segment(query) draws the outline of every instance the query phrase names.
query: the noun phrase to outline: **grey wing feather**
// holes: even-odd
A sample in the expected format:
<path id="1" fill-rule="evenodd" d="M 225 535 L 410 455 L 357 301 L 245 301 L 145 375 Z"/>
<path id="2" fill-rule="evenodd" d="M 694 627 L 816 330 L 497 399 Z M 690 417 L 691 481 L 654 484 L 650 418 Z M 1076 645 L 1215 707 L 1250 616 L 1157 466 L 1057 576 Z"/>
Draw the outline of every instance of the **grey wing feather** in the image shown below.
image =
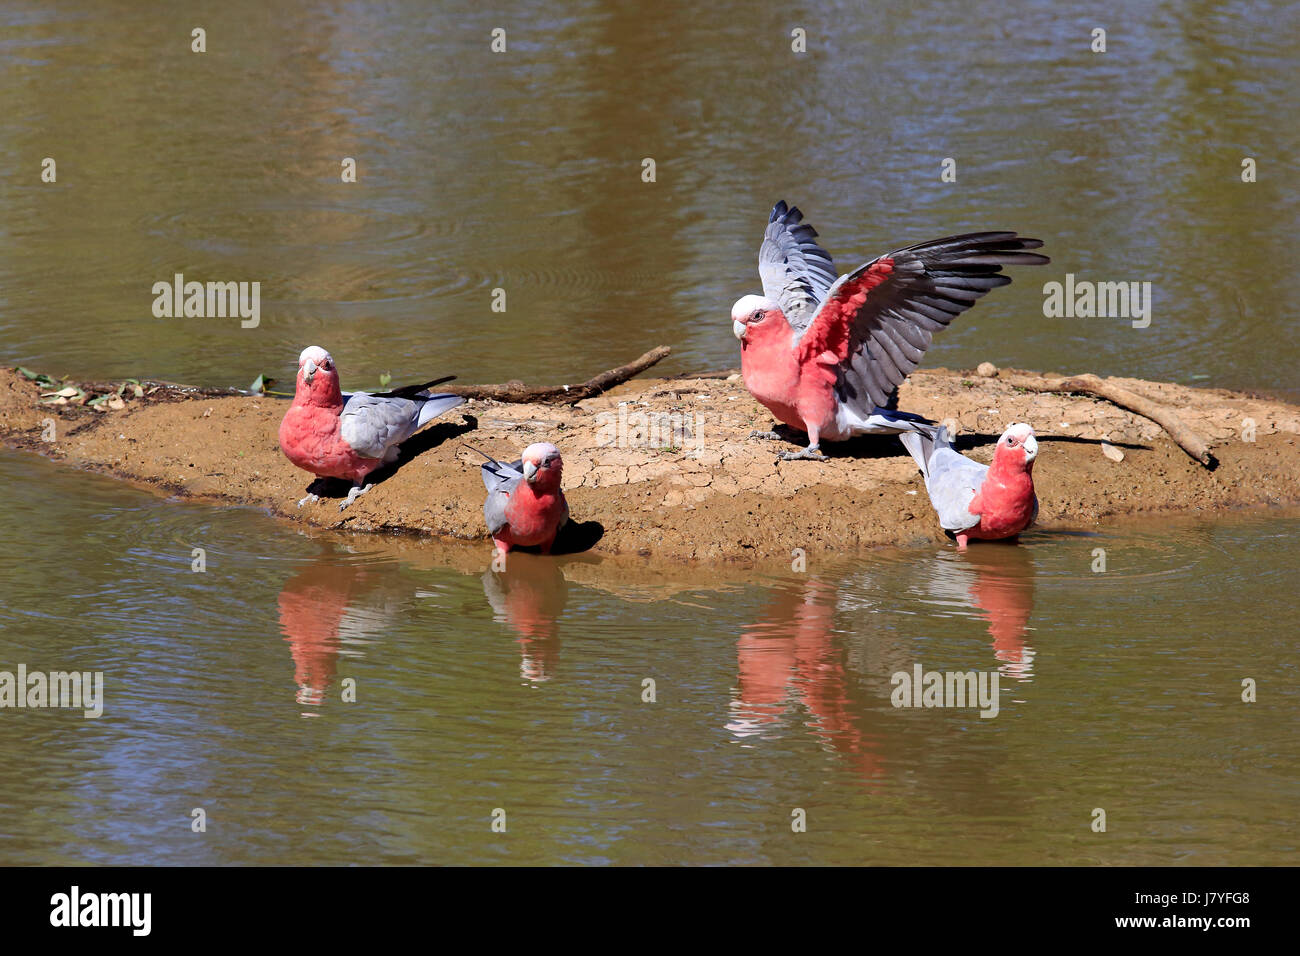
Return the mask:
<path id="1" fill-rule="evenodd" d="M 485 455 L 489 460 L 481 465 L 481 476 L 488 491 L 504 490 L 508 493 L 512 492 L 519 481 L 523 479 L 522 458 L 510 464 L 502 463 Z"/>
<path id="2" fill-rule="evenodd" d="M 456 375 L 447 375 L 425 383 L 403 386 L 384 392 L 373 393 L 378 397 L 389 397 L 412 398 L 420 397 L 429 398 L 429 388 L 457 379 Z"/>
<path id="3" fill-rule="evenodd" d="M 939 426 L 932 434 L 916 433 L 901 434 L 899 438 L 918 465 L 925 480 L 927 492 L 943 528 L 952 531 L 961 531 L 976 525 L 981 518 L 969 511 L 969 504 L 984 481 L 989 468 L 962 455 L 952 447 L 946 428 Z"/>
<path id="4" fill-rule="evenodd" d="M 484 504 L 484 514 L 489 533 L 494 536 L 509 523 L 506 517 L 506 508 L 509 498 L 509 493 L 497 490 L 489 492 Z"/>
<path id="5" fill-rule="evenodd" d="M 765 296 L 779 304 L 789 323 L 800 331 L 809 324 L 837 276 L 831 255 L 816 242 L 817 232 L 810 224 L 802 223 L 802 212 L 780 200 L 773 208 L 760 250 L 759 269 Z"/>
<path id="6" fill-rule="evenodd" d="M 989 468 L 962 455 L 950 447 L 937 447 L 930 460 L 930 473 L 926 480 L 926 487 L 942 527 L 951 531 L 961 531 L 979 524 L 980 516 L 969 512 L 969 505 L 984 481 Z"/>
<path id="7" fill-rule="evenodd" d="M 488 492 L 484 505 L 484 513 L 489 532 L 494 535 L 508 523 L 506 518 L 505 511 L 511 494 L 524 477 L 522 471 L 522 459 L 507 465 L 491 458 L 481 466 L 481 475 Z"/>
<path id="8" fill-rule="evenodd" d="M 419 405 L 411 399 L 381 398 L 362 392 L 352 394 L 345 404 L 340 419 L 342 437 L 358 454 L 370 458 L 383 458 L 389 450 L 412 435 L 418 426 Z"/>
<path id="9" fill-rule="evenodd" d="M 341 436 L 358 454 L 371 458 L 382 458 L 434 418 L 463 403 L 462 397 L 447 394 L 402 398 L 357 392 L 347 398 L 340 418 Z"/>
<path id="10" fill-rule="evenodd" d="M 851 319 L 849 358 L 841 367 L 838 385 L 842 398 L 862 408 L 887 405 L 891 394 L 921 361 L 934 335 L 989 291 L 1012 281 L 1000 271 L 1005 265 L 1039 265 L 1051 261 L 1045 256 L 1028 251 L 1042 246 L 1041 242 L 1006 230 L 959 235 L 913 245 L 867 263 L 835 281 L 826 295 L 826 301 L 852 295 L 859 290 L 856 281 L 881 259 L 888 258 L 894 263 L 889 277 L 872 289 Z"/>

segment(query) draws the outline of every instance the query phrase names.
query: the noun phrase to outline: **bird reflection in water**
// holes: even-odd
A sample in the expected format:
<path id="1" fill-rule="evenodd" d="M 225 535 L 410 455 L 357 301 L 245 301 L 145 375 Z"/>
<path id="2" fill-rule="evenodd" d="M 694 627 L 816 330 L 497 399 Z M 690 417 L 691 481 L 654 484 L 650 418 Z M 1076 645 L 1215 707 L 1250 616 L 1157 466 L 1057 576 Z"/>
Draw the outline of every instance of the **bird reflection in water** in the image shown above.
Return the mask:
<path id="1" fill-rule="evenodd" d="M 860 730 L 849 695 L 844 653 L 833 644 L 835 587 L 815 577 L 801 584 L 777 588 L 761 613 L 760 621 L 746 630 L 737 641 L 738 667 L 737 694 L 731 705 L 732 717 L 726 728 L 741 739 L 778 731 L 785 714 L 802 704 L 809 716 L 807 724 L 813 734 L 835 752 L 848 759 L 861 776 L 874 779 L 884 773 L 876 740 Z"/>
<path id="2" fill-rule="evenodd" d="M 484 593 L 496 621 L 506 625 L 518 635 L 521 656 L 520 673 L 525 680 L 535 683 L 545 682 L 555 675 L 560 649 L 558 621 L 567 601 L 567 582 L 555 559 L 524 553 L 514 553 L 504 571 L 488 569 L 482 576 Z"/>
<path id="3" fill-rule="evenodd" d="M 411 589 L 395 576 L 391 565 L 360 560 L 346 553 L 330 552 L 315 560 L 286 582 L 278 598 L 280 628 L 289 646 L 294 664 L 294 679 L 297 686 L 296 702 L 313 710 L 305 711 L 303 716 L 320 716 L 313 711 L 324 704 L 329 686 L 336 676 L 339 656 L 361 656 L 363 647 L 387 629 L 410 598 Z"/>
<path id="4" fill-rule="evenodd" d="M 977 616 L 986 622 L 994 656 L 999 662 L 999 672 L 1005 677 L 1019 681 L 1031 680 L 1035 650 L 1026 642 L 1033 609 L 1035 576 L 1030 549 L 1012 544 L 988 543 L 977 549 L 972 548 L 963 554 L 949 553 L 938 555 L 932 563 L 931 593 L 973 610 Z"/>

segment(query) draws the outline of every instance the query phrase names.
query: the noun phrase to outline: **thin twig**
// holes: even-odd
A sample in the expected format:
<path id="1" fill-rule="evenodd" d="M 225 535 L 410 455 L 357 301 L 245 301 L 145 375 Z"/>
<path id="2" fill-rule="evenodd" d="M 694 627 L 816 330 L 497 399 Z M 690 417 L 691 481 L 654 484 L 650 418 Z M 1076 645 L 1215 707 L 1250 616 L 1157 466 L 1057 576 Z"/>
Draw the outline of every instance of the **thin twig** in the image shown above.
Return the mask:
<path id="1" fill-rule="evenodd" d="M 603 372 L 581 384 L 549 386 L 532 386 L 516 381 L 498 384 L 453 386 L 446 388 L 447 392 L 468 398 L 487 399 L 508 403 L 570 404 L 592 397 L 628 380 L 656 364 L 671 353 L 669 346 L 658 346 L 628 364 Z"/>

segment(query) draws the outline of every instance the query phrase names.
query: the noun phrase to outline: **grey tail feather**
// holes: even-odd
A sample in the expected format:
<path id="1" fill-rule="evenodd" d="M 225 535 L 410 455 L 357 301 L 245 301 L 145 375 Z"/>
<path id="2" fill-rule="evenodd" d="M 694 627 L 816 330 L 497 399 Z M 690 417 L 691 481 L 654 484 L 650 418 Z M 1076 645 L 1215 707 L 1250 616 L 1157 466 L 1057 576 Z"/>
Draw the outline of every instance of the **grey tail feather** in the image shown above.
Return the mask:
<path id="1" fill-rule="evenodd" d="M 915 432 L 898 433 L 898 438 L 917 465 L 923 477 L 928 477 L 928 456 L 933 447 L 933 442 L 927 437 Z"/>
<path id="2" fill-rule="evenodd" d="M 465 403 L 465 399 L 460 396 L 447 393 L 430 395 L 420 408 L 418 421 L 421 426 L 456 407 Z"/>
<path id="3" fill-rule="evenodd" d="M 372 393 L 372 397 L 385 398 L 417 398 L 426 397 L 421 394 L 431 388 L 456 379 L 456 375 L 448 375 L 420 384 L 404 386 L 384 392 Z"/>
<path id="4" fill-rule="evenodd" d="M 929 478 L 929 463 L 937 446 L 946 446 L 950 444 L 945 427 L 941 425 L 936 427 L 898 434 L 898 437 L 918 466 L 923 477 Z"/>

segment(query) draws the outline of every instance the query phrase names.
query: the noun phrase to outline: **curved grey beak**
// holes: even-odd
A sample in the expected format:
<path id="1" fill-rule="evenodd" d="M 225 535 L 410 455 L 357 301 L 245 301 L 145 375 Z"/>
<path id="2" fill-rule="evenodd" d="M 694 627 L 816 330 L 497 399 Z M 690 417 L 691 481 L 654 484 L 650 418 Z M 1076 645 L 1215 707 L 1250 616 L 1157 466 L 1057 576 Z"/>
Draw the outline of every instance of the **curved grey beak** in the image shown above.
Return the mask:
<path id="1" fill-rule="evenodd" d="M 303 369 L 303 376 L 306 383 L 310 384 L 319 367 L 309 358 L 304 364 Z"/>
<path id="2" fill-rule="evenodd" d="M 538 471 L 538 466 L 534 463 L 530 461 L 525 461 L 523 464 L 523 472 L 525 480 L 531 482 Z"/>
<path id="3" fill-rule="evenodd" d="M 743 339 L 747 330 L 746 324 L 737 320 L 733 320 L 733 333 L 737 339 Z"/>

